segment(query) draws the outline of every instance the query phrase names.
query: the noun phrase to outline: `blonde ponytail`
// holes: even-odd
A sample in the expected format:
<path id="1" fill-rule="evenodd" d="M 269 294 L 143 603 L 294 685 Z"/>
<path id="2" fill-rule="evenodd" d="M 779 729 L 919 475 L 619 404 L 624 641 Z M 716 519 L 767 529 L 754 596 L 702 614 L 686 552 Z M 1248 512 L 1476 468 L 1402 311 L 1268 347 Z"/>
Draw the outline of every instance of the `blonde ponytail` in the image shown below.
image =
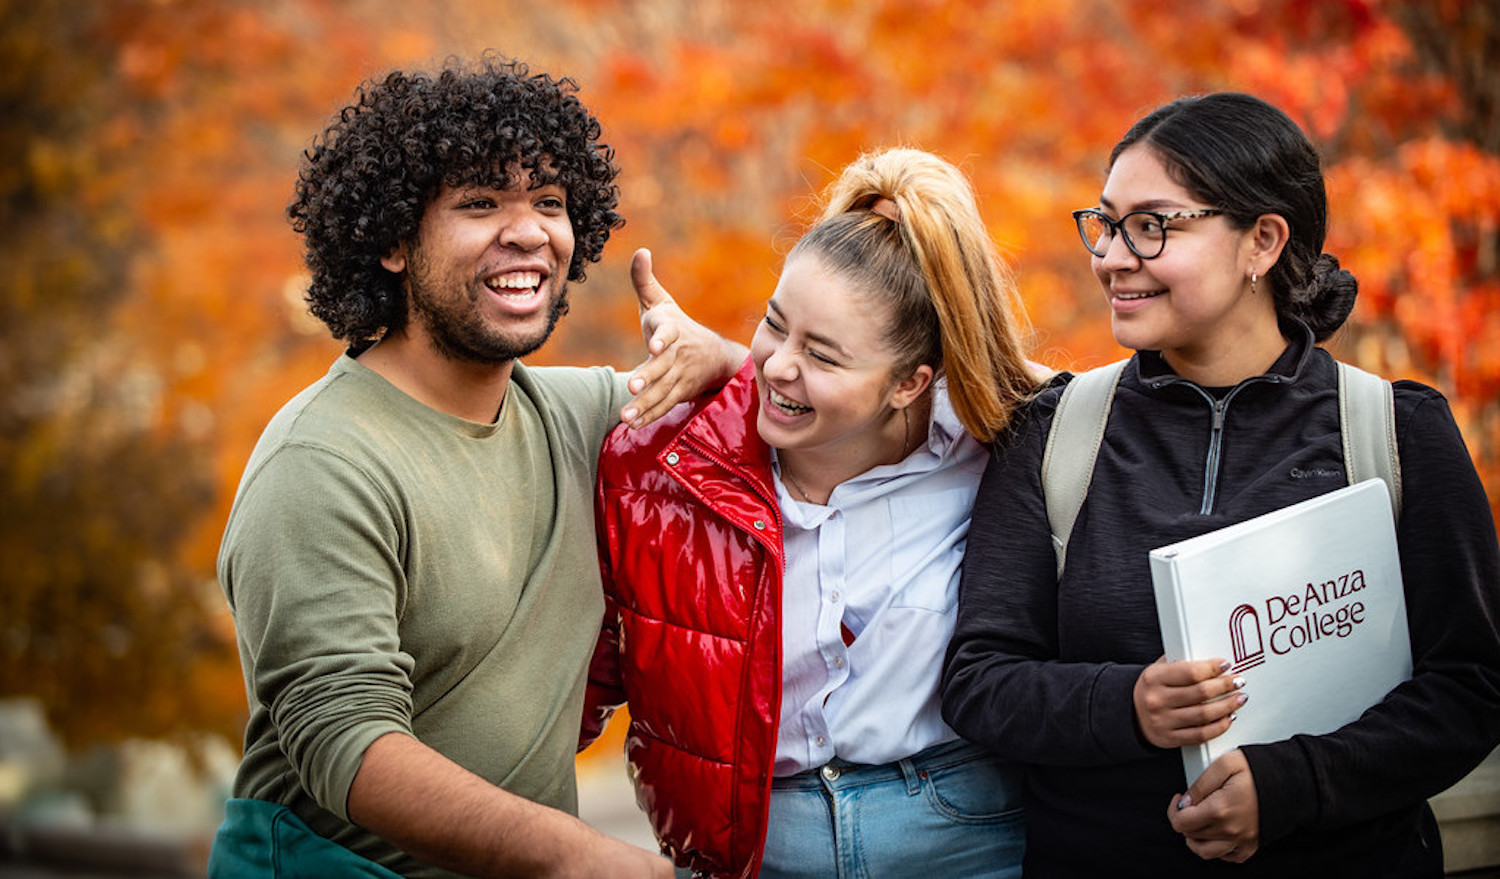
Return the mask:
<path id="1" fill-rule="evenodd" d="M 825 193 L 825 209 L 818 224 L 792 251 L 816 251 L 834 271 L 853 273 L 871 295 L 891 298 L 892 320 L 888 334 L 902 372 L 927 362 L 946 376 L 954 410 L 966 430 L 981 441 L 992 441 L 1009 422 L 1015 408 L 1035 391 L 1036 383 L 1028 369 L 1020 330 L 1025 318 L 1015 286 L 982 221 L 971 185 L 955 166 L 925 151 L 903 148 L 865 154 L 849 165 Z"/>

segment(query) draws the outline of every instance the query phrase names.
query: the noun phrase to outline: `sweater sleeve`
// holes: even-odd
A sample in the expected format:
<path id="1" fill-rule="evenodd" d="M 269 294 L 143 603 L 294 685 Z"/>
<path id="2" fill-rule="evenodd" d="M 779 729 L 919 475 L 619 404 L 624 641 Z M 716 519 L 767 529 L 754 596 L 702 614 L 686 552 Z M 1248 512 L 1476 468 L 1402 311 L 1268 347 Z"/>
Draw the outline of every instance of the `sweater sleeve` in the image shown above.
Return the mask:
<path id="1" fill-rule="evenodd" d="M 1098 765 L 1134 759 L 1154 752 L 1136 733 L 1131 693 L 1142 666 L 1104 662 L 1065 662 L 1060 660 L 1056 564 L 1040 477 L 1042 455 L 1059 391 L 1045 393 L 1021 412 L 1011 432 L 1001 439 L 982 479 L 974 509 L 961 581 L 955 632 L 947 654 L 943 678 L 943 716 L 954 731 L 1008 759 L 1051 765 Z"/>
<path id="2" fill-rule="evenodd" d="M 1256 784 L 1260 804 L 1262 841 L 1268 842 L 1296 831 L 1339 827 L 1422 801 L 1457 782 L 1500 742 L 1500 549 L 1487 499 L 1445 399 L 1431 388 L 1398 382 L 1399 448 L 1404 498 L 1397 532 L 1413 659 L 1413 676 L 1355 721 L 1326 736 L 1297 736 L 1285 741 L 1242 748 Z"/>
<path id="3" fill-rule="evenodd" d="M 246 658 L 251 698 L 267 709 L 278 741 L 303 786 L 321 806 L 347 820 L 347 793 L 368 745 L 387 732 L 411 733 L 411 657 L 400 649 L 398 626 L 405 586 L 399 554 L 399 520 L 388 497 L 366 476 L 334 452 L 290 444 L 275 452 L 247 481 L 236 504 L 220 558 L 220 568 Z"/>

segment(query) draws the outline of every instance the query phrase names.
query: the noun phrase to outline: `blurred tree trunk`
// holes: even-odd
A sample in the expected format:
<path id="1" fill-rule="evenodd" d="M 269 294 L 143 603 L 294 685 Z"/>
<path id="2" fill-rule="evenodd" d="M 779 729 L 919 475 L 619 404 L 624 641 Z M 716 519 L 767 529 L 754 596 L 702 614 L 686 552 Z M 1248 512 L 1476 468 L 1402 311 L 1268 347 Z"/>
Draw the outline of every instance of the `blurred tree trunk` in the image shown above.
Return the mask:
<path id="1" fill-rule="evenodd" d="M 1500 155 L 1500 4 L 1478 0 L 1394 0 L 1387 5 L 1389 12 L 1406 33 L 1418 57 L 1427 68 L 1451 81 L 1460 99 L 1461 113 L 1453 123 L 1453 133 L 1472 142 L 1488 153 Z"/>

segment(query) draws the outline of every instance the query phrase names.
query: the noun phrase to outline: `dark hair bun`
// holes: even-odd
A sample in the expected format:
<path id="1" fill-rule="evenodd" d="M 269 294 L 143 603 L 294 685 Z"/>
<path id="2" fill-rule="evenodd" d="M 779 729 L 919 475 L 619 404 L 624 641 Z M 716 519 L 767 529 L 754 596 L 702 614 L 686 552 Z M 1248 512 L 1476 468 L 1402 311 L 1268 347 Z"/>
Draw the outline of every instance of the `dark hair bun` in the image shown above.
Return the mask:
<path id="1" fill-rule="evenodd" d="M 1305 287 L 1291 294 L 1294 314 L 1308 324 L 1318 341 L 1325 341 L 1343 324 L 1353 310 L 1358 290 L 1357 279 L 1349 272 L 1341 268 L 1337 258 L 1324 252 L 1316 260 L 1313 266 L 1313 277 Z"/>

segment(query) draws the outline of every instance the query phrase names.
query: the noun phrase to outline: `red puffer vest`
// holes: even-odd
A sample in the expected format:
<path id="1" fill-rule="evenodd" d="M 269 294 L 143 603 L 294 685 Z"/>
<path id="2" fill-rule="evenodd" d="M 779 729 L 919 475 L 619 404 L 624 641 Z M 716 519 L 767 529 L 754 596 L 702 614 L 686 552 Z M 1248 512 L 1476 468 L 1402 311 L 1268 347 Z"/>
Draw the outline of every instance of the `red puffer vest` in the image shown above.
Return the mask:
<path id="1" fill-rule="evenodd" d="M 628 699 L 631 719 L 625 748 L 639 803 L 650 817 L 665 853 L 681 865 L 712 876 L 752 877 L 758 871 L 764 840 L 781 696 L 780 598 L 783 567 L 781 518 L 772 477 L 770 451 L 755 429 L 759 401 L 750 361 L 716 396 L 681 406 L 642 430 L 615 429 L 601 453 L 596 511 L 607 606 L 603 631 L 591 669 L 583 741 L 596 737 L 613 708 Z"/>

